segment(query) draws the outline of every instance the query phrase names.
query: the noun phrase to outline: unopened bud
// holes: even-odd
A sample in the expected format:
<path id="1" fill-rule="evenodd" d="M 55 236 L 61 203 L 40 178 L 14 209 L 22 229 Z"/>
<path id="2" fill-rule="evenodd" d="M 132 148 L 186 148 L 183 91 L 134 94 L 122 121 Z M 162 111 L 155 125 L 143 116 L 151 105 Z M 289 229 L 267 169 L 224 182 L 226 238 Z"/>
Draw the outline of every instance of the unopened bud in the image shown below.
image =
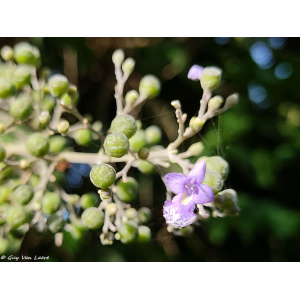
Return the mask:
<path id="1" fill-rule="evenodd" d="M 142 125 L 142 122 L 140 120 L 136 120 L 137 130 L 141 129 Z"/>
<path id="2" fill-rule="evenodd" d="M 237 202 L 238 200 L 236 191 L 232 189 L 226 189 L 216 195 L 213 201 L 213 205 L 217 207 L 223 211 L 227 215 L 232 215 L 230 216 L 236 215 L 239 211 L 239 207 L 238 209 Z"/>
<path id="3" fill-rule="evenodd" d="M 189 125 L 192 129 L 195 133 L 196 132 L 200 131 L 203 126 L 205 122 L 205 120 L 203 120 L 197 117 L 192 117 L 190 121 Z"/>
<path id="4" fill-rule="evenodd" d="M 123 50 L 119 49 L 117 50 L 113 53 L 112 58 L 113 63 L 117 65 L 121 65 L 124 60 L 124 55 L 125 57 Z"/>
<path id="5" fill-rule="evenodd" d="M 140 82 L 139 89 L 140 94 L 147 98 L 151 99 L 155 97 L 160 93 L 160 89 L 161 85 L 160 82 L 157 77 L 156 77 L 152 75 L 147 75 L 143 77 Z"/>
<path id="6" fill-rule="evenodd" d="M 130 75 L 133 71 L 135 66 L 135 62 L 132 58 L 128 58 L 123 62 L 122 67 L 122 69 L 125 74 Z"/>
<path id="7" fill-rule="evenodd" d="M 19 165 L 18 165 L 20 169 L 25 170 L 30 166 L 30 162 L 29 164 L 28 160 L 24 159 L 22 159 L 19 161 Z"/>
<path id="8" fill-rule="evenodd" d="M 149 150 L 147 148 L 143 148 L 139 150 L 138 155 L 140 159 L 147 159 L 149 155 Z"/>
<path id="9" fill-rule="evenodd" d="M 48 125 L 50 123 L 51 119 L 51 117 L 49 111 L 42 111 L 40 114 L 39 118 L 39 122 L 44 125 Z"/>
<path id="10" fill-rule="evenodd" d="M 118 209 L 116 204 L 114 203 L 109 203 L 107 207 L 106 208 L 108 215 L 112 216 L 113 214 L 114 216 L 117 211 L 117 209 Z"/>
<path id="11" fill-rule="evenodd" d="M 223 97 L 219 96 L 214 96 L 216 97 L 211 98 L 208 103 L 208 110 L 210 111 L 214 111 L 218 109 L 221 105 L 223 102 Z"/>
<path id="12" fill-rule="evenodd" d="M 187 152 L 192 156 L 197 156 L 201 154 L 204 149 L 203 143 L 201 142 L 197 142 L 199 143 L 196 143 L 190 146 Z"/>
<path id="13" fill-rule="evenodd" d="M 208 68 L 204 68 L 203 72 L 202 72 L 200 80 L 201 86 L 203 90 L 209 90 L 211 91 L 215 89 L 219 84 L 221 80 L 221 78 L 222 70 L 218 68 L 214 67 L 206 67 Z"/>
<path id="14" fill-rule="evenodd" d="M 12 59 L 14 54 L 13 49 L 9 46 L 4 46 L 1 50 L 1 55 L 4 60 L 7 61 Z"/>
<path id="15" fill-rule="evenodd" d="M 130 208 L 126 210 L 125 213 L 126 217 L 130 220 L 132 220 L 137 217 L 137 213 L 136 209 L 132 208 Z"/>
<path id="16" fill-rule="evenodd" d="M 239 95 L 236 93 L 235 93 L 231 95 L 226 98 L 225 105 L 226 108 L 233 108 L 238 103 L 239 99 Z"/>
<path id="17" fill-rule="evenodd" d="M 61 120 L 58 125 L 57 127 L 57 131 L 60 133 L 62 133 L 62 134 L 67 132 L 69 128 L 69 122 L 66 120 Z"/>
<path id="18" fill-rule="evenodd" d="M 181 104 L 179 100 L 175 100 L 171 102 L 171 105 L 176 109 L 177 109 L 181 108 Z"/>
<path id="19" fill-rule="evenodd" d="M 111 189 L 107 188 L 108 189 L 102 189 L 98 191 L 99 194 L 102 200 L 105 200 L 110 198 L 111 196 Z"/>
<path id="20" fill-rule="evenodd" d="M 128 105 L 133 106 L 137 99 L 138 99 L 139 95 L 139 93 L 137 91 L 133 90 L 132 90 L 128 92 L 125 97 L 125 100 Z"/>

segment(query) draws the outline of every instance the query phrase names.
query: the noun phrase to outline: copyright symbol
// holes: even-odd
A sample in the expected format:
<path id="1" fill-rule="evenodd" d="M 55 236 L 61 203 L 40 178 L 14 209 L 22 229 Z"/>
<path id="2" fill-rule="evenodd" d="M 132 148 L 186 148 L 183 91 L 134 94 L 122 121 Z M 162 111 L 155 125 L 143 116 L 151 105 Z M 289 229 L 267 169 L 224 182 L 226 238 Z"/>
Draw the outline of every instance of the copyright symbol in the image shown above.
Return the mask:
<path id="1" fill-rule="evenodd" d="M 7 256 L 3 255 L 1 257 L 2 261 L 4 259 L 6 259 L 6 257 Z"/>

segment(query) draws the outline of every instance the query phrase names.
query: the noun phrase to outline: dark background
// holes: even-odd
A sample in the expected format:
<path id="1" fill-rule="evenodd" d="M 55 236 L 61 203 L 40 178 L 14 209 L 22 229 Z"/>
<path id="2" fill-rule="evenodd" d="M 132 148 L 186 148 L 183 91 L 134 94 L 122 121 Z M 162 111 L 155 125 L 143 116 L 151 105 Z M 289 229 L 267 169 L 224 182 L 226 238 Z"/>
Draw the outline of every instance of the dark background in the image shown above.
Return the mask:
<path id="1" fill-rule="evenodd" d="M 76 242 L 66 233 L 62 247 L 55 248 L 52 235 L 38 236 L 31 231 L 25 237 L 20 254 L 50 256 L 51 261 L 298 261 L 300 249 L 299 231 L 300 227 L 299 181 L 300 115 L 299 95 L 300 91 L 300 50 L 298 38 L 28 38 L 0 38 L 0 46 L 11 45 L 26 39 L 41 50 L 42 64 L 55 72 L 64 73 L 72 83 L 77 84 L 81 97 L 78 107 L 81 114 L 90 114 L 94 120 L 102 120 L 105 132 L 114 116 L 116 108 L 114 98 L 115 76 L 111 56 L 115 49 L 122 48 L 126 55 L 136 60 L 135 70 L 124 90 L 138 89 L 138 84 L 143 75 L 153 74 L 162 80 L 162 92 L 156 99 L 147 102 L 140 115 L 144 128 L 154 123 L 164 129 L 164 147 L 168 144 L 167 140 L 176 138 L 177 126 L 174 110 L 170 104 L 172 100 L 179 99 L 189 119 L 197 113 L 202 92 L 199 83 L 187 79 L 188 70 L 193 64 L 219 66 L 223 71 L 223 82 L 215 92 L 225 97 L 236 91 L 241 95 L 239 105 L 207 123 L 201 133 L 183 144 L 181 150 L 186 150 L 192 142 L 201 141 L 206 145 L 203 155 L 221 155 L 230 163 L 230 172 L 226 187 L 234 188 L 238 192 L 240 213 L 237 217 L 210 218 L 196 227 L 194 233 L 187 237 L 176 237 L 167 232 L 162 213 L 162 206 L 165 200 L 165 189 L 158 175 L 146 176 L 133 169 L 130 174 L 139 180 L 144 192 L 133 206 L 147 205 L 152 209 L 153 219 L 150 225 L 153 236 L 151 245 L 124 245 L 117 241 L 111 246 L 101 246 L 98 232 L 90 232 L 82 242 Z M 77 187 L 66 184 L 67 191 L 81 193 L 95 190 L 86 177 L 82 179 Z M 95 144 L 88 151 L 97 151 Z M 87 151 L 77 147 L 76 151 Z M 148 197 L 144 199 L 145 191 Z M 73 166 L 68 172 L 77 167 Z"/>

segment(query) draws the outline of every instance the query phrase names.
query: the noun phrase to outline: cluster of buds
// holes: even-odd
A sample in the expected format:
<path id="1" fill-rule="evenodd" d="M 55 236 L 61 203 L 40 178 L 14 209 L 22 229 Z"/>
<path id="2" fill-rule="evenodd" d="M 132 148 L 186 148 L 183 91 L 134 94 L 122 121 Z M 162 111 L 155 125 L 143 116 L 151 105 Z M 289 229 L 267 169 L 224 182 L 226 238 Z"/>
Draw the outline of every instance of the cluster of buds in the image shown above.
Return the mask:
<path id="1" fill-rule="evenodd" d="M 92 230 L 99 235 L 100 242 L 104 245 L 110 245 L 116 240 L 126 243 L 136 242 L 143 243 L 151 241 L 151 229 L 145 225 L 151 220 L 151 210 L 145 206 L 135 210 L 131 205 L 139 193 L 139 184 L 135 178 L 129 177 L 128 173 L 132 167 L 148 175 L 158 171 L 167 187 L 168 197 L 172 191 L 178 195 L 164 205 L 164 215 L 170 228 L 176 233 L 177 228 L 190 227 L 196 219 L 191 209 L 198 207 L 201 217 L 207 217 L 203 205 L 211 206 L 214 216 L 235 215 L 238 211 L 236 193 L 232 190 L 222 190 L 228 171 L 228 163 L 220 157 L 200 158 L 203 147 L 202 142 L 196 142 L 185 152 L 179 153 L 178 146 L 199 131 L 208 119 L 234 106 L 238 99 L 236 94 L 229 96 L 222 108 L 223 98 L 219 96 L 211 97 L 212 92 L 220 82 L 222 72 L 216 68 L 193 67 L 188 75 L 194 80 L 199 80 L 204 90 L 198 115 L 191 118 L 189 127 L 185 128 L 184 124 L 187 120 L 187 115 L 182 113 L 180 101 L 176 100 L 171 103 L 174 108 L 179 125 L 178 138 L 168 145 L 161 145 L 163 134 L 158 126 L 153 125 L 143 129 L 143 125 L 136 117 L 146 101 L 154 98 L 159 94 L 161 86 L 159 79 L 152 75 L 146 75 L 140 81 L 138 91 L 132 90 L 123 96 L 124 86 L 128 78 L 134 71 L 135 61 L 131 58 L 126 59 L 123 50 L 116 50 L 112 56 L 117 82 L 115 88 L 116 114 L 106 135 L 101 132 L 102 124 L 99 120 L 92 122 L 89 117 L 82 116 L 76 108 L 79 100 L 79 95 L 76 86 L 72 85 L 64 75 L 56 74 L 51 76 L 48 70 L 40 69 L 40 55 L 37 48 L 27 43 L 19 43 L 13 49 L 7 46 L 2 48 L 1 53 L 3 61 L 0 66 L 0 240 L 0 254 L 17 252 L 26 232 L 31 229 L 41 233 L 49 230 L 54 236 L 55 245 L 60 246 L 63 242 L 63 236 L 67 231 L 76 240 L 83 239 L 88 230 Z M 96 190 L 82 195 L 69 194 L 64 190 L 63 177 L 64 171 L 76 163 L 91 165 L 90 178 Z M 169 168 L 172 163 L 177 164 L 182 168 L 183 173 L 167 174 L 161 168 Z M 98 153 L 88 153 L 88 146 L 99 140 L 102 144 Z M 71 143 L 86 147 L 85 152 L 78 152 L 68 149 Z M 78 120 L 74 125 L 61 117 L 72 114 Z M 194 165 L 189 160 L 190 157 L 198 157 L 200 161 Z M 120 170 L 116 170 L 116 162 L 124 164 Z M 14 137 L 13 142 L 5 142 L 8 136 Z M 180 190 L 174 187 L 174 181 L 181 186 Z M 188 204 L 188 213 L 184 208 Z"/>

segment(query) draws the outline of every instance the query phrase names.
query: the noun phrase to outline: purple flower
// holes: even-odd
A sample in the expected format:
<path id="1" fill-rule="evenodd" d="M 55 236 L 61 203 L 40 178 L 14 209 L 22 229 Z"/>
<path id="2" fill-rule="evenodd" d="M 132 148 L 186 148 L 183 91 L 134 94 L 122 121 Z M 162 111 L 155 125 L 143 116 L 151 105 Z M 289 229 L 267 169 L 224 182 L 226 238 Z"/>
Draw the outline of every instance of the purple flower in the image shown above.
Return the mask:
<path id="1" fill-rule="evenodd" d="M 166 223 L 175 227 L 180 228 L 187 226 L 193 223 L 196 218 L 194 211 L 196 204 L 203 204 L 211 202 L 214 198 L 214 194 L 212 188 L 202 183 L 205 177 L 206 167 L 205 161 L 201 161 L 195 165 L 193 169 L 189 172 L 188 177 L 180 173 L 170 173 L 165 176 L 166 185 L 170 188 L 173 193 L 177 194 L 171 201 L 167 200 L 164 205 L 163 210 L 163 214 L 166 220 Z"/>
<path id="2" fill-rule="evenodd" d="M 198 65 L 193 65 L 190 69 L 188 75 L 188 77 L 190 80 L 199 81 L 202 74 L 202 72 L 204 68 Z"/>

